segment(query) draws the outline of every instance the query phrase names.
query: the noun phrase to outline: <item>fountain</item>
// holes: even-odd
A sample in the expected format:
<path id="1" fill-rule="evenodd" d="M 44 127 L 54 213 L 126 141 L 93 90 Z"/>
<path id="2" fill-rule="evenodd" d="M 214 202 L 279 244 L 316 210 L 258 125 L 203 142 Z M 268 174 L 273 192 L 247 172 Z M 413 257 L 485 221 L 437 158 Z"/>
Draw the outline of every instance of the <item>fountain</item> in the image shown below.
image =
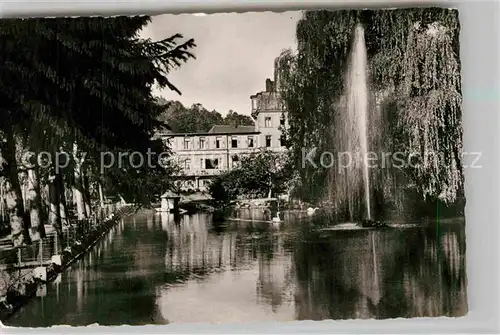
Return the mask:
<path id="1" fill-rule="evenodd" d="M 369 150 L 368 143 L 368 104 L 369 100 L 367 66 L 367 54 L 363 27 L 358 24 L 354 30 L 354 36 L 348 67 L 346 79 L 345 108 L 341 108 L 335 119 L 335 142 L 338 147 L 339 160 L 338 173 L 334 180 L 335 185 L 335 199 L 338 208 L 347 208 L 350 220 L 363 219 L 371 221 L 372 217 L 371 209 L 369 168 L 367 158 Z M 360 218 L 355 214 L 363 211 L 366 213 Z M 358 158 L 353 162 L 354 153 Z"/>

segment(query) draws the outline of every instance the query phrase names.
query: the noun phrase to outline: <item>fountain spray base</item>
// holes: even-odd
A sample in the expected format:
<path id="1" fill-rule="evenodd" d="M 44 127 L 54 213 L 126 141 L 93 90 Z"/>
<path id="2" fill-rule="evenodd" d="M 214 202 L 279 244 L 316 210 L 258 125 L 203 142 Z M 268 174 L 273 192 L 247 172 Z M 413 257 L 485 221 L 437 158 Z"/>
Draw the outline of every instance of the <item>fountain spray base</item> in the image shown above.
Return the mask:
<path id="1" fill-rule="evenodd" d="M 366 219 L 361 221 L 361 226 L 364 228 L 381 228 L 388 227 L 387 224 L 386 224 L 382 222 L 368 219 Z"/>

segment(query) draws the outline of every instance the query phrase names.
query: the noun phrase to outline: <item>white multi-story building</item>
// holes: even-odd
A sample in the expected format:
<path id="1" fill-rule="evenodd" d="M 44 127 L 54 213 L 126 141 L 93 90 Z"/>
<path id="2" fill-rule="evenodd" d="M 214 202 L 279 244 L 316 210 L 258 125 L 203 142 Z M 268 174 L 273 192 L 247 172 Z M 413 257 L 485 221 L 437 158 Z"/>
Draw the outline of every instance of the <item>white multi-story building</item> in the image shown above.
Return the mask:
<path id="1" fill-rule="evenodd" d="M 210 180 L 216 175 L 223 171 L 233 168 L 238 162 L 242 156 L 264 149 L 275 151 L 285 151 L 284 137 L 282 135 L 282 129 L 287 126 L 287 114 L 283 107 L 279 94 L 275 87 L 275 80 L 266 79 L 266 90 L 251 96 L 251 110 L 255 125 L 247 126 L 214 125 L 207 133 L 166 133 L 159 134 L 170 147 L 176 159 L 183 169 L 182 177 L 185 181 L 181 189 L 188 189 L 206 191 Z"/>

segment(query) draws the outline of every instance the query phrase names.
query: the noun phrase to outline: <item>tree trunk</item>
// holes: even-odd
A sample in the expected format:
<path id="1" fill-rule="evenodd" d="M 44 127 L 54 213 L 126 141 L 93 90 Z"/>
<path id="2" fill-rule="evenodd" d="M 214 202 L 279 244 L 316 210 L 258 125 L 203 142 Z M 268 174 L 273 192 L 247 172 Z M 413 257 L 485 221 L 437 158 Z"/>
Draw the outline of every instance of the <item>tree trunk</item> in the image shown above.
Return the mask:
<path id="1" fill-rule="evenodd" d="M 42 202 L 43 212 L 42 210 L 43 218 L 44 222 L 50 224 L 50 190 L 49 183 L 48 183 L 43 186 L 43 188 L 41 187 Z"/>
<path id="2" fill-rule="evenodd" d="M 1 177 L 0 178 L 0 222 L 7 222 L 8 220 L 8 215 L 5 202 L 6 196 L 6 182 L 5 178 Z M 1 166 L 1 161 L 0 164 Z"/>
<path id="3" fill-rule="evenodd" d="M 82 175 L 83 193 L 83 197 L 85 205 L 85 210 L 87 214 L 88 219 L 92 216 L 91 207 L 90 189 L 90 185 L 88 176 L 84 173 Z"/>
<path id="4" fill-rule="evenodd" d="M 105 202 L 104 198 L 104 194 L 103 189 L 101 181 L 98 185 L 99 193 L 99 211 L 100 217 L 98 218 L 102 221 L 103 221 L 105 216 L 105 212 L 104 208 L 105 206 L 104 202 Z"/>
<path id="5" fill-rule="evenodd" d="M 57 178 L 56 174 L 52 174 L 49 178 L 49 198 L 50 204 L 49 221 L 52 226 L 56 229 L 58 235 L 61 236 L 62 234 L 62 229 L 60 211 L 60 199 L 59 188 L 57 184 Z"/>
<path id="6" fill-rule="evenodd" d="M 58 188 L 59 198 L 59 207 L 61 220 L 61 224 L 63 227 L 69 225 L 68 216 L 67 206 L 66 195 L 66 189 L 64 184 L 64 180 L 61 173 L 56 174 L 56 179 L 55 181 Z"/>
<path id="7" fill-rule="evenodd" d="M 25 231 L 23 222 L 24 210 L 22 203 L 22 198 L 20 194 L 16 191 L 11 182 L 6 182 L 6 198 L 7 212 L 9 217 L 11 230 L 11 239 L 14 247 L 20 247 L 26 245 L 28 240 Z"/>
<path id="8" fill-rule="evenodd" d="M 28 236 L 31 238 L 31 219 L 29 209 L 27 205 L 28 203 L 28 173 L 24 166 L 18 166 L 18 175 L 19 183 L 21 190 L 21 195 L 23 202 L 23 210 L 24 208 L 23 217 L 23 225 L 28 228 L 26 231 Z M 33 242 L 33 240 L 30 241 Z"/>
<path id="9" fill-rule="evenodd" d="M 21 193 L 23 200 L 23 206 L 25 210 L 26 213 L 27 211 L 27 205 L 28 199 L 27 201 L 28 193 L 28 173 L 24 166 L 19 166 L 18 169 L 18 176 L 21 189 Z"/>
<path id="10" fill-rule="evenodd" d="M 99 183 L 99 192 L 100 206 L 103 207 L 104 203 L 104 197 L 103 188 L 101 183 Z"/>
<path id="11" fill-rule="evenodd" d="M 43 229 L 43 234 L 42 238 L 46 236 L 45 225 L 49 223 L 48 199 L 48 188 L 44 185 L 42 183 L 40 172 L 39 168 L 35 168 L 34 172 L 36 183 L 34 184 L 34 188 L 36 192 L 39 196 L 35 202 L 39 208 L 39 212 L 41 223 L 42 224 L 41 229 Z M 47 190 L 46 194 L 43 193 Z M 45 199 L 44 197 L 45 194 Z"/>
<path id="12" fill-rule="evenodd" d="M 28 187 L 27 194 L 26 211 L 30 217 L 31 225 L 30 233 L 30 237 L 32 242 L 39 241 L 40 239 L 45 237 L 45 233 L 44 222 L 41 215 L 42 209 L 42 202 L 40 192 L 40 188 L 38 176 L 38 172 L 36 167 L 28 168 Z"/>
<path id="13" fill-rule="evenodd" d="M 11 237 L 14 247 L 20 247 L 30 243 L 28 231 L 29 227 L 29 222 L 24 214 L 24 210 L 21 186 L 19 180 L 18 168 L 16 160 L 16 146 L 14 136 L 11 131 L 6 131 L 7 142 L 2 151 L 5 162 L 4 163 L 7 177 L 8 177 L 6 197 L 7 203 L 7 211 L 9 215 L 11 230 Z"/>

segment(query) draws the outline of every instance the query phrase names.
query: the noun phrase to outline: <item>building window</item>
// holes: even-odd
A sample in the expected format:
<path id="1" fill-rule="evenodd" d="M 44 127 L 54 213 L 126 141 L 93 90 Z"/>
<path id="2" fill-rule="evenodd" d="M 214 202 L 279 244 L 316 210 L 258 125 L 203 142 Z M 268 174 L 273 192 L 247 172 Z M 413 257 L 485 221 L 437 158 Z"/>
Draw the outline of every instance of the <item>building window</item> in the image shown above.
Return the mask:
<path id="1" fill-rule="evenodd" d="M 218 159 L 205 159 L 205 168 L 208 169 L 218 169 L 219 162 Z"/>
<path id="2" fill-rule="evenodd" d="M 186 159 L 185 162 L 185 170 L 190 170 L 191 168 L 191 161 L 190 159 Z"/>
<path id="3" fill-rule="evenodd" d="M 271 147 L 271 135 L 267 135 L 266 138 L 266 147 Z"/>
<path id="4" fill-rule="evenodd" d="M 231 140 L 231 147 L 233 148 L 237 148 L 238 146 L 238 141 L 236 136 L 233 136 Z"/>
<path id="5" fill-rule="evenodd" d="M 254 138 L 251 136 L 249 136 L 248 139 L 248 146 L 249 148 L 253 148 L 254 146 Z"/>
<path id="6" fill-rule="evenodd" d="M 272 127 L 271 118 L 272 117 L 265 117 L 265 127 Z"/>
<path id="7" fill-rule="evenodd" d="M 190 141 L 189 139 L 184 139 L 184 149 L 187 150 L 189 149 L 189 145 Z"/>
<path id="8" fill-rule="evenodd" d="M 203 137 L 202 136 L 199 140 L 199 149 L 205 149 L 205 138 Z"/>
<path id="9" fill-rule="evenodd" d="M 217 149 L 221 148 L 221 144 L 222 140 L 220 137 L 217 137 L 216 140 L 216 147 Z"/>
<path id="10" fill-rule="evenodd" d="M 280 124 L 281 126 L 285 126 L 285 117 L 283 114 L 280 119 Z"/>
<path id="11" fill-rule="evenodd" d="M 235 156 L 232 156 L 232 167 L 236 167 L 239 161 L 239 157 L 237 155 L 233 155 Z"/>

